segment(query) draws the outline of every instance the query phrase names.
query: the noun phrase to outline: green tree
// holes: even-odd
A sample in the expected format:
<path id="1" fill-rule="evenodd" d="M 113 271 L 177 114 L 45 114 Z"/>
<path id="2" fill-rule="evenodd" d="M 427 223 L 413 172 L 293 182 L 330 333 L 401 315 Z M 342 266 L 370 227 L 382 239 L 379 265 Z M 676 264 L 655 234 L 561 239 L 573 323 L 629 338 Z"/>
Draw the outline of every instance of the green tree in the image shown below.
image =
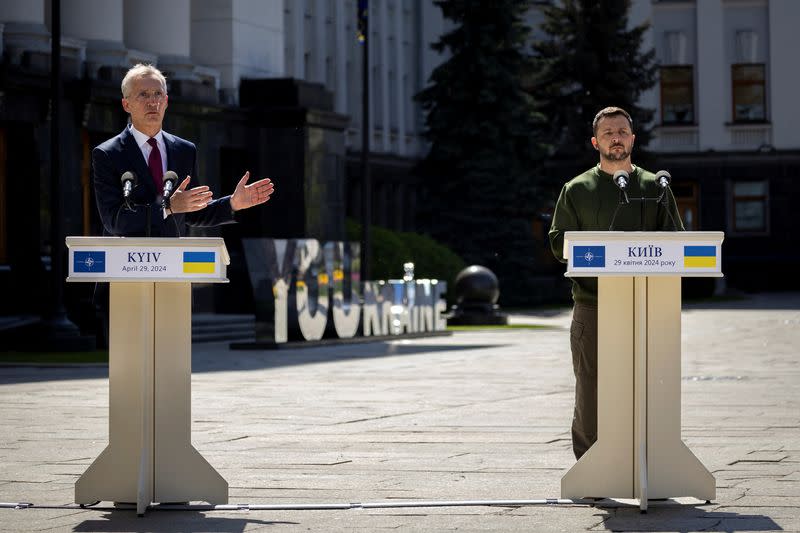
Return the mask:
<path id="1" fill-rule="evenodd" d="M 530 54 L 524 53 L 529 31 L 521 19 L 530 3 L 526 0 L 440 0 L 435 2 L 454 27 L 431 46 L 447 58 L 432 74 L 427 87 L 416 96 L 426 113 L 424 135 L 431 148 L 416 170 L 424 179 L 426 195 L 419 225 L 435 239 L 448 245 L 468 263 L 486 266 L 499 275 L 502 301 L 524 301 L 527 283 L 533 274 L 535 243 L 532 233 L 532 223 L 537 212 L 536 177 L 546 152 L 542 139 L 543 121 L 535 112 L 533 98 L 523 87 L 523 78 L 531 70 Z"/>
<path id="2" fill-rule="evenodd" d="M 535 54 L 532 89 L 537 99 L 537 108 L 547 115 L 551 129 L 550 134 L 558 158 L 579 161 L 597 159 L 589 141 L 592 135 L 591 124 L 596 113 L 607 105 L 625 108 L 633 117 L 637 149 L 645 147 L 651 138 L 651 130 L 647 127 L 655 111 L 641 107 L 638 103 L 640 96 L 656 84 L 655 50 L 643 51 L 642 37 L 649 27 L 648 22 L 629 29 L 630 0 L 561 0 L 543 8 L 545 19 L 541 28 L 547 37 L 533 44 Z"/>

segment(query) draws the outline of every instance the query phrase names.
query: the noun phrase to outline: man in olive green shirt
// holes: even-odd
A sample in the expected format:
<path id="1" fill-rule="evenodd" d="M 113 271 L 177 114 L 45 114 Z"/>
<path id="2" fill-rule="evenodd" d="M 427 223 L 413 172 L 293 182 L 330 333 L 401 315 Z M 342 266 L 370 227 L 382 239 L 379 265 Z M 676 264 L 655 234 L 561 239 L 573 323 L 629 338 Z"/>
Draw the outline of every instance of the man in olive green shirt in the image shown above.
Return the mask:
<path id="1" fill-rule="evenodd" d="M 660 202 L 636 201 L 620 205 L 620 190 L 611 178 L 617 170 L 624 170 L 630 175 L 626 190 L 629 198 L 658 198 L 662 192 L 653 174 L 631 164 L 631 154 L 635 137 L 632 130 L 632 119 L 624 109 L 609 106 L 598 113 L 593 122 L 592 146 L 599 152 L 600 160 L 597 166 L 572 179 L 564 185 L 556 204 L 549 236 L 552 250 L 557 260 L 567 263 L 563 248 L 565 231 L 608 231 L 613 219 L 613 231 L 663 231 L 684 230 L 670 189 L 665 191 L 669 212 Z M 570 333 L 570 340 L 576 385 L 575 407 L 572 425 L 573 452 L 579 459 L 597 439 L 597 278 L 572 277 L 573 315 Z"/>

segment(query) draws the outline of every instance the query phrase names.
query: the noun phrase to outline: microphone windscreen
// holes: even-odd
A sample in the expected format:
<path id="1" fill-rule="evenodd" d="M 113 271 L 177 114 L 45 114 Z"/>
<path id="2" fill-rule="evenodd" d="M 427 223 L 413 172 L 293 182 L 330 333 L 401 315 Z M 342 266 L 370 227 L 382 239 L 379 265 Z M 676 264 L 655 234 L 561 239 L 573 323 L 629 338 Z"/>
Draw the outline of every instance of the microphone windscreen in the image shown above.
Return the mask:
<path id="1" fill-rule="evenodd" d="M 629 180 L 629 173 L 624 170 L 617 170 L 613 176 L 613 181 L 618 187 L 623 188 L 626 186 Z M 624 180 L 624 183 L 621 182 L 621 179 Z"/>
<path id="2" fill-rule="evenodd" d="M 178 175 L 173 171 L 169 170 L 164 174 L 162 179 L 164 183 L 171 182 L 172 182 L 172 187 L 174 188 L 178 181 Z"/>
<path id="3" fill-rule="evenodd" d="M 135 183 L 137 178 L 135 173 L 131 171 L 127 171 L 122 174 L 120 181 L 124 184 L 127 181 L 131 181 Z"/>
<path id="4" fill-rule="evenodd" d="M 662 186 L 668 185 L 671 181 L 671 177 L 670 173 L 664 170 L 656 172 L 655 179 L 656 183 L 663 184 Z"/>

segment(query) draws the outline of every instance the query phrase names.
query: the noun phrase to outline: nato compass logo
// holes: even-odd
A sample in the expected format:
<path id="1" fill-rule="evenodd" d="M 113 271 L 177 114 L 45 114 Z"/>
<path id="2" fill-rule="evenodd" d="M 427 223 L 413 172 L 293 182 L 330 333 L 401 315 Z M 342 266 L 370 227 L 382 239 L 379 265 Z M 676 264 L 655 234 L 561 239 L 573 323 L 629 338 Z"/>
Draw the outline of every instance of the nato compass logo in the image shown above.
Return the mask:
<path id="1" fill-rule="evenodd" d="M 573 250 L 572 265 L 575 268 L 605 268 L 605 246 L 575 246 L 571 249 Z"/>
<path id="2" fill-rule="evenodd" d="M 73 271 L 76 273 L 104 273 L 106 269 L 105 251 L 75 251 L 73 259 Z"/>

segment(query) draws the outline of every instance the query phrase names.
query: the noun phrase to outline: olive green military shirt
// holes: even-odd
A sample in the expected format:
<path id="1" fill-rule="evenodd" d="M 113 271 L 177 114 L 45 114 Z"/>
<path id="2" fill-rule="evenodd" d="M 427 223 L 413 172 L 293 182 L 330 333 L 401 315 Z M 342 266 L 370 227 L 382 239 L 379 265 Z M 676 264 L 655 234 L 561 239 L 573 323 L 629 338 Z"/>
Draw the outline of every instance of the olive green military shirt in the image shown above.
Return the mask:
<path id="1" fill-rule="evenodd" d="M 631 203 L 620 205 L 620 189 L 612 182 L 612 175 L 600 170 L 599 165 L 568 181 L 563 187 L 556 204 L 549 234 L 551 248 L 557 260 L 566 263 L 567 259 L 564 255 L 564 232 L 569 231 L 608 231 L 618 205 L 613 231 L 684 231 L 672 191 L 666 190 L 669 212 L 664 206 L 653 201 L 637 201 L 632 199 L 644 197 L 658 198 L 663 190 L 656 184 L 654 174 L 634 166 L 627 189 Z M 572 294 L 575 302 L 597 304 L 597 277 L 578 277 L 572 279 Z"/>

